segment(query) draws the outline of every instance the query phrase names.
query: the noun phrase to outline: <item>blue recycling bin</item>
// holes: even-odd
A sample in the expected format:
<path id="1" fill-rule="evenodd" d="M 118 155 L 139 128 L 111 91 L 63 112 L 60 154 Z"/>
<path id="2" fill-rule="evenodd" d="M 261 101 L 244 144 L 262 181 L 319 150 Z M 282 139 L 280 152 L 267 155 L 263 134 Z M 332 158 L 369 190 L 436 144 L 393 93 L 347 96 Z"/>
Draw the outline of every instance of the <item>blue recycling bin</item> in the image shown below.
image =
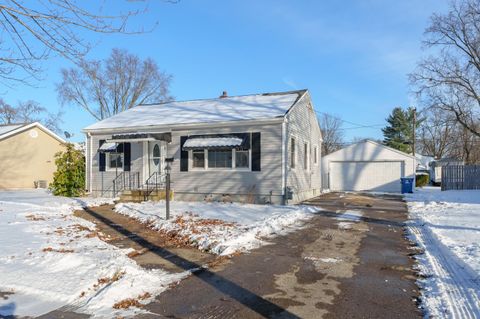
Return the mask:
<path id="1" fill-rule="evenodd" d="M 409 193 L 413 193 L 413 186 L 414 178 L 401 178 L 401 192 L 402 194 Z"/>

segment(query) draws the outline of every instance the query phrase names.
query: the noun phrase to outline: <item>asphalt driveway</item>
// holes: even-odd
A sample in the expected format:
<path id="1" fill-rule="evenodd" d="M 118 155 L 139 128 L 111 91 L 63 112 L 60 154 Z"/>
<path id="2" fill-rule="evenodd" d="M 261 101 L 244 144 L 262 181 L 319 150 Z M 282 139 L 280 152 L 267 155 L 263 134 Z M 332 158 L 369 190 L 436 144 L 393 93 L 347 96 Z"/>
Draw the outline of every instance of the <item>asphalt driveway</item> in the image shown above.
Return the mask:
<path id="1" fill-rule="evenodd" d="M 95 222 L 104 231 L 118 237 L 110 243 L 123 247 L 131 246 L 138 250 L 142 247 L 149 251 L 147 255 L 139 256 L 137 262 L 145 267 L 169 267 L 170 271 L 195 268 L 206 263 L 210 264 L 209 269 L 202 269 L 162 294 L 144 309 L 151 313 L 137 316 L 139 318 L 383 318 L 416 318 L 422 315 L 415 303 L 418 297 L 409 243 L 404 236 L 404 222 L 407 218 L 406 206 L 401 197 L 345 193 L 330 193 L 306 202 L 306 204 L 323 207 L 303 229 L 274 239 L 271 244 L 227 260 L 204 254 L 192 249 L 165 249 L 165 243 L 149 229 L 136 224 L 104 207 L 103 211 L 87 210 L 79 215 Z M 44 316 L 44 318 L 65 317 L 77 318 L 76 314 L 59 311 Z"/>
<path id="2" fill-rule="evenodd" d="M 422 316 L 415 303 L 418 293 L 415 283 L 415 274 L 412 270 L 413 260 L 409 257 L 408 242 L 404 237 L 403 223 L 407 217 L 406 206 L 400 197 L 334 193 L 329 193 L 306 203 L 325 208 L 305 228 L 289 235 L 276 238 L 272 244 L 235 258 L 220 270 L 199 273 L 183 281 L 177 286 L 158 297 L 147 309 L 156 315 L 140 316 L 144 318 L 157 317 L 182 318 L 337 318 L 413 318 Z"/>

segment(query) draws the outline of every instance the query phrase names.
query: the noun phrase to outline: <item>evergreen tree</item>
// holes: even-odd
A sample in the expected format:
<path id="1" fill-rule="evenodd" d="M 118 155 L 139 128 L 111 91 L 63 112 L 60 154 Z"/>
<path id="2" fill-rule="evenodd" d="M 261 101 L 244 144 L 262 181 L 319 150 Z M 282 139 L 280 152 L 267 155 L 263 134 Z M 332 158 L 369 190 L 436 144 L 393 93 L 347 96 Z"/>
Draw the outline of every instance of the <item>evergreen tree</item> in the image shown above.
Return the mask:
<path id="1" fill-rule="evenodd" d="M 408 108 L 406 111 L 399 107 L 397 107 L 392 110 L 392 112 L 387 119 L 388 125 L 382 129 L 384 136 L 384 144 L 388 146 L 399 150 L 406 153 L 412 153 L 413 126 L 414 110 L 413 108 Z"/>
<path id="2" fill-rule="evenodd" d="M 55 163 L 57 167 L 57 170 L 54 174 L 53 182 L 49 185 L 54 195 L 71 197 L 83 195 L 85 188 L 85 161 L 83 153 L 79 150 L 75 149 L 73 144 L 69 143 L 65 151 L 59 152 L 55 155 Z"/>

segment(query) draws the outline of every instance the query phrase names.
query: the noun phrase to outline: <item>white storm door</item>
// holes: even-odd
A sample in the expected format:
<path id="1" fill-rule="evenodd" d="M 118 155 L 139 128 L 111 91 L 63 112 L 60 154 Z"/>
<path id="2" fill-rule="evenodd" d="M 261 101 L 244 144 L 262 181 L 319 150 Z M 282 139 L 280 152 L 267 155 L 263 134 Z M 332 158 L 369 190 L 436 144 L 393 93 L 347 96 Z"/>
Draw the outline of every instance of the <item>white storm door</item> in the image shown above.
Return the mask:
<path id="1" fill-rule="evenodd" d="M 164 143 L 160 141 L 155 141 L 157 142 L 149 142 L 149 176 L 156 172 L 160 174 L 163 174 L 164 165 L 165 151 L 165 147 Z"/>

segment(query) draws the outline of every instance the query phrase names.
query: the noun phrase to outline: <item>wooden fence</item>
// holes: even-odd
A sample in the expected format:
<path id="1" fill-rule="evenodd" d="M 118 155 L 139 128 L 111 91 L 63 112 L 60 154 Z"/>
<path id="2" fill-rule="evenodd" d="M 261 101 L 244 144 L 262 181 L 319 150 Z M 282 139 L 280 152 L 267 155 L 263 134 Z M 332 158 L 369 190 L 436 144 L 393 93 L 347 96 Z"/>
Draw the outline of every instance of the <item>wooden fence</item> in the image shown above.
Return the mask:
<path id="1" fill-rule="evenodd" d="M 442 190 L 452 190 L 475 189 L 480 189 L 480 165 L 450 165 L 448 166 L 443 166 L 442 171 L 441 186 Z"/>

